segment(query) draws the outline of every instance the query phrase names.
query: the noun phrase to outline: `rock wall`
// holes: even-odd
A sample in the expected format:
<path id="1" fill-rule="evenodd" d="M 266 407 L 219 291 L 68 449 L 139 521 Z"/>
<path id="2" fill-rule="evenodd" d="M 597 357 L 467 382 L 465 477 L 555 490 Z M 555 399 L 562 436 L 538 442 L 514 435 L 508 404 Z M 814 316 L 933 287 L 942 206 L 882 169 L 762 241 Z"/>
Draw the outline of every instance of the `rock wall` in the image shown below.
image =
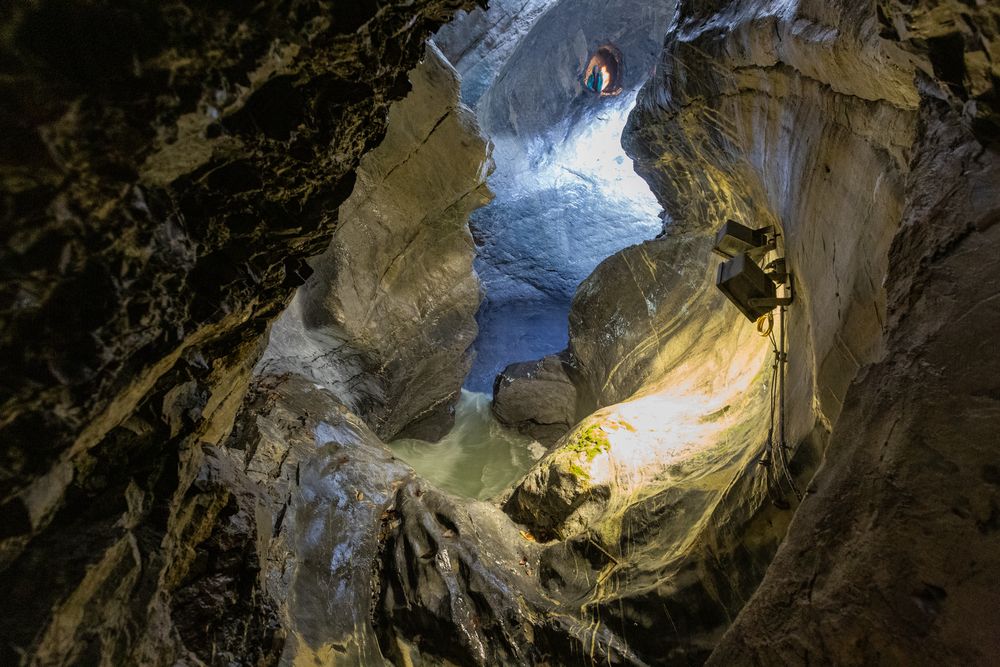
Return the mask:
<path id="1" fill-rule="evenodd" d="M 478 247 L 476 267 L 487 294 L 479 316 L 481 335 L 476 347 L 480 353 L 470 375 L 469 386 L 487 392 L 505 366 L 559 352 L 566 347 L 566 314 L 576 286 L 610 253 L 654 236 L 661 230 L 660 208 L 645 182 L 635 174 L 621 147 L 620 136 L 638 89 L 654 64 L 676 4 L 622 0 L 591 2 L 565 0 L 553 3 L 517 42 L 476 108 L 482 124 L 494 140 L 497 169 L 490 181 L 496 200 L 473 215 L 472 228 Z M 593 51 L 610 41 L 615 43 L 623 59 L 622 93 L 615 97 L 599 97 L 584 86 L 584 70 Z"/>
<path id="2" fill-rule="evenodd" d="M 410 436 L 435 441 L 451 429 L 455 402 L 472 361 L 468 351 L 478 331 L 474 317 L 480 302 L 480 287 L 472 265 L 475 251 L 467 223 L 470 213 L 492 197 L 484 181 L 492 167 L 488 145 L 471 111 L 460 103 L 458 75 L 433 45 L 428 46 L 423 62 L 411 75 L 414 90 L 391 110 L 385 141 L 361 160 L 354 191 L 339 211 L 340 224 L 326 253 L 309 262 L 316 271 L 299 290 L 289 310 L 275 324 L 259 373 L 296 372 L 330 388 L 352 411 L 366 420 L 383 440 Z"/>
<path id="3" fill-rule="evenodd" d="M 997 85 L 998 8 L 988 4 L 927 3 L 917 7 L 889 1 L 879 5 L 878 26 L 884 37 L 896 41 L 914 55 L 920 96 L 918 131 L 910 154 L 900 229 L 891 246 L 887 279 L 888 306 L 883 353 L 849 386 L 825 459 L 763 583 L 712 656 L 711 664 L 808 664 L 817 660 L 837 664 L 991 664 L 1000 649 L 997 619 L 979 612 L 1000 598 L 996 577 L 1000 547 L 996 520 L 1000 497 L 996 470 L 998 409 L 996 391 L 1000 359 L 990 348 L 1000 317 L 996 300 L 1000 217 Z M 758 629 L 765 618 L 770 630 L 765 641 Z"/>
<path id="4" fill-rule="evenodd" d="M 492 0 L 486 9 L 478 8 L 467 13 L 461 12 L 435 34 L 434 41 L 460 74 L 463 102 L 474 107 L 489 88 L 507 60 L 536 21 L 554 4 L 556 0 Z"/>
<path id="5" fill-rule="evenodd" d="M 564 664 L 569 656 L 587 653 L 613 664 L 635 664 L 638 658 L 606 628 L 591 628 L 589 618 L 580 618 L 536 582 L 539 573 L 555 561 L 541 545 L 529 539 L 494 505 L 442 494 L 393 457 L 375 434 L 328 390 L 303 377 L 287 374 L 257 378 L 226 447 L 213 450 L 214 471 L 236 470 L 244 481 L 237 516 L 256 516 L 260 541 L 262 594 L 275 603 L 268 609 L 271 626 L 288 635 L 279 650 L 283 664 L 407 664 L 430 667 L 443 664 L 478 665 Z M 573 561 L 559 560 L 563 569 L 575 567 Z"/>
<path id="6" fill-rule="evenodd" d="M 426 35 L 467 1 L 421 0 L 402 7 L 371 2 L 297 3 L 239 7 L 184 4 L 37 2 L 2 12 L 0 123 L 0 378 L 0 526 L 0 586 L 10 610 L 0 622 L 3 664 L 171 664 L 195 660 L 256 664 L 270 662 L 280 650 L 281 634 L 254 578 L 256 542 L 248 517 L 233 504 L 241 486 L 217 481 L 204 448 L 226 437 L 269 324 L 309 272 L 304 259 L 325 249 L 337 224 L 336 210 L 354 188 L 358 158 L 382 140 L 389 103 L 408 92 L 407 74 L 421 55 Z"/>
<path id="7" fill-rule="evenodd" d="M 641 0 L 563 0 L 554 2 L 517 44 L 479 104 L 483 126 L 492 135 L 515 134 L 526 138 L 536 136 L 567 121 L 571 124 L 586 120 L 594 96 L 582 95 L 584 70 L 591 55 L 597 47 L 610 42 L 624 55 L 624 75 L 619 82 L 624 90 L 634 90 L 646 80 L 661 48 L 665 30 L 675 10 L 674 2 L 648 3 Z"/>
<path id="8" fill-rule="evenodd" d="M 624 141 L 673 222 L 663 237 L 623 251 L 602 264 L 573 300 L 571 366 L 582 412 L 590 412 L 505 499 L 513 524 L 495 507 L 440 495 L 391 458 L 372 429 L 311 377 L 261 375 L 243 400 L 268 325 L 309 270 L 304 259 L 328 247 L 362 152 L 381 143 L 389 102 L 404 95 L 426 33 L 464 3 L 428 0 L 401 6 L 277 4 L 253 8 L 35 3 L 3 14 L 1 87 L 0 428 L 0 586 L 10 611 L 0 619 L 3 664 L 141 664 L 318 662 L 504 664 L 692 664 L 988 664 L 996 652 L 998 474 L 996 468 L 998 231 L 997 8 L 991 4 L 745 0 L 680 2 L 655 74 L 641 95 Z M 789 441 L 797 449 L 792 470 L 808 493 L 794 513 L 756 462 L 766 425 L 768 348 L 714 290 L 708 239 L 726 217 L 780 227 L 799 293 L 790 313 Z"/>
<path id="9" fill-rule="evenodd" d="M 977 576 L 996 548 L 988 527 L 995 495 L 983 423 L 996 424 L 996 412 L 982 397 L 993 367 L 968 340 L 989 337 L 995 313 L 990 298 L 993 242 L 996 119 L 991 54 L 996 10 L 983 6 L 976 17 L 960 17 L 955 7 L 751 2 L 681 4 L 656 73 L 643 91 L 622 140 L 672 220 L 661 238 L 616 253 L 579 287 L 571 310 L 570 365 L 586 418 L 514 489 L 504 509 L 546 537 L 588 536 L 614 557 L 614 566 L 588 600 L 602 618 L 618 614 L 633 651 L 674 664 L 703 661 L 768 571 L 764 584 L 720 649 L 715 664 L 865 664 L 900 661 L 985 663 L 994 647 L 995 627 L 971 617 L 967 610 L 993 594 L 992 585 Z M 779 496 L 756 461 L 766 432 L 766 345 L 713 288 L 715 261 L 709 253 L 716 226 L 730 217 L 756 226 L 778 225 L 795 279 L 796 301 L 789 311 L 788 437 L 796 451 L 791 472 L 803 488 L 826 453 L 781 558 L 767 569 L 790 520 L 788 487 Z M 929 524 L 961 541 L 961 569 L 945 576 L 942 557 L 956 542 L 927 535 Z M 949 302 L 939 314 L 922 305 L 924 287 Z M 676 629 L 651 638 L 637 629 L 658 621 Z M 945 411 L 968 415 L 969 426 L 951 427 Z M 651 466 L 634 465 L 638 452 L 658 451 Z M 975 331 L 943 332 L 947 322 L 960 319 Z M 986 366 L 960 387 L 969 364 Z M 765 630 L 777 616 L 780 641 Z M 646 614 L 656 602 L 664 611 L 654 620 Z M 930 638 L 932 653 L 917 648 Z"/>
<path id="10" fill-rule="evenodd" d="M 494 382 L 492 411 L 500 422 L 532 437 L 542 444 L 552 445 L 577 422 L 577 390 L 567 372 L 565 355 L 552 355 L 536 361 L 515 363 L 505 368 Z"/>

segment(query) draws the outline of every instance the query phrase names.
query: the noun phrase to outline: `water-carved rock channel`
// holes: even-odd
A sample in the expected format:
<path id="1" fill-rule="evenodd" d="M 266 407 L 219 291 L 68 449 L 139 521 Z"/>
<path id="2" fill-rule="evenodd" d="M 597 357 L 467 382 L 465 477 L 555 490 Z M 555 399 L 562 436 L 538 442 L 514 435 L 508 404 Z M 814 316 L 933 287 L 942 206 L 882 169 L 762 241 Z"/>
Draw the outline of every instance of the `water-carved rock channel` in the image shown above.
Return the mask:
<path id="1" fill-rule="evenodd" d="M 874 0 L 451 0 L 156 4 L 40 0 L 0 12 L 0 593 L 0 665 L 54 665 L 993 665 L 1000 655 L 1000 508 L 1000 354 L 1000 8 L 989 2 Z"/>

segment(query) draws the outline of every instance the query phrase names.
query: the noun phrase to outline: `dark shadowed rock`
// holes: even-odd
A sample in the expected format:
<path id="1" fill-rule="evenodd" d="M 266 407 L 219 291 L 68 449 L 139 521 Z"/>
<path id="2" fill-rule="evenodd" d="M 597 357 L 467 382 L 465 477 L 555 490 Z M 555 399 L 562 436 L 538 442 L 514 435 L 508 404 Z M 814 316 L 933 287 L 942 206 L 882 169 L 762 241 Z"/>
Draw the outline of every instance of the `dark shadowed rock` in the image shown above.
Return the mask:
<path id="1" fill-rule="evenodd" d="M 511 364 L 496 378 L 493 388 L 493 413 L 500 422 L 515 428 L 520 432 L 529 435 L 545 445 L 551 445 L 576 423 L 576 390 L 565 369 L 566 358 L 562 355 L 551 355 L 537 361 Z"/>
<path id="2" fill-rule="evenodd" d="M 423 52 L 425 38 L 456 10 L 474 6 L 462 0 L 422 0 L 404 5 L 366 1 L 242 3 L 94 3 L 72 1 L 23 3 L 0 11 L 0 408 L 0 589 L 10 609 L 0 620 L 0 664 L 176 664 L 230 660 L 234 664 L 267 663 L 275 654 L 267 604 L 254 587 L 260 543 L 229 498 L 240 481 L 192 485 L 209 466 L 205 446 L 220 444 L 232 425 L 269 326 L 310 271 L 305 259 L 325 250 L 337 225 L 337 210 L 354 188 L 358 159 L 382 140 L 390 103 L 408 93 L 407 75 Z"/>

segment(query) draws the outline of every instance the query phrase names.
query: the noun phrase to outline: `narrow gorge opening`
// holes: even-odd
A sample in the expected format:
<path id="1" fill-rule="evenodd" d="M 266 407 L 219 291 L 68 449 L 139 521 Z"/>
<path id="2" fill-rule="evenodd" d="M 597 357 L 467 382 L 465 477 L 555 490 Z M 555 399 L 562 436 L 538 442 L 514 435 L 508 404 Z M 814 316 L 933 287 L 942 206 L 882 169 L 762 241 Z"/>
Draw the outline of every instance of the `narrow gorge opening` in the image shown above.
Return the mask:
<path id="1" fill-rule="evenodd" d="M 492 172 L 487 182 L 494 199 L 470 215 L 469 224 L 477 250 L 474 265 L 484 295 L 476 316 L 478 334 L 470 350 L 474 360 L 457 405 L 455 429 L 435 444 L 406 439 L 389 445 L 419 472 L 445 489 L 483 498 L 512 484 L 578 419 L 575 392 L 563 366 L 569 341 L 568 323 L 571 300 L 581 282 L 604 260 L 621 249 L 658 235 L 663 229 L 661 210 L 647 184 L 636 174 L 620 143 L 623 129 L 644 78 L 634 76 L 623 89 L 625 53 L 606 41 L 606 31 L 622 34 L 634 33 L 638 22 L 655 17 L 647 37 L 628 36 L 625 41 L 640 72 L 652 69 L 657 31 L 665 32 L 668 10 L 640 13 L 613 3 L 586 7 L 587 17 L 576 15 L 579 9 L 566 3 L 538 2 L 533 16 L 508 35 L 490 34 L 488 18 L 502 16 L 507 7 L 498 2 L 490 13 L 463 14 L 437 33 L 433 41 L 459 72 L 475 78 L 475 86 L 463 84 L 461 102 L 473 110 L 491 145 Z M 477 52 L 476 43 L 500 38 L 507 58 L 486 61 L 497 54 Z M 546 389 L 522 394 L 510 385 L 541 377 Z M 470 479 L 483 479 L 483 489 L 470 484 Z"/>
<path id="2" fill-rule="evenodd" d="M 997 469 L 1000 302 L 1000 5 L 942 0 L 346 0 L 240 3 L 33 1 L 0 13 L 0 588 L 0 665 L 416 666 L 573 665 L 994 665 L 999 623 L 987 613 L 1000 599 L 1000 474 Z"/>

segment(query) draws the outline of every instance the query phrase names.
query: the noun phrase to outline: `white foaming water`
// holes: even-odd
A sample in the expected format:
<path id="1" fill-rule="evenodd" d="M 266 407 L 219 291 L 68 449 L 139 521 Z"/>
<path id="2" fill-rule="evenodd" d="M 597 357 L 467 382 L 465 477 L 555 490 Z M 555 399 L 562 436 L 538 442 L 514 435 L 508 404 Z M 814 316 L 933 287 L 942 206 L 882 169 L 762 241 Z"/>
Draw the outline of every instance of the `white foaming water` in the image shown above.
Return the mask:
<path id="1" fill-rule="evenodd" d="M 456 425 L 440 442 L 434 443 L 413 439 L 400 439 L 387 444 L 395 455 L 414 469 L 417 473 L 443 490 L 461 496 L 483 500 L 496 495 L 522 476 L 544 453 L 544 447 L 532 439 L 505 428 L 496 421 L 490 410 L 490 397 L 486 394 L 463 390 L 456 411 Z"/>

